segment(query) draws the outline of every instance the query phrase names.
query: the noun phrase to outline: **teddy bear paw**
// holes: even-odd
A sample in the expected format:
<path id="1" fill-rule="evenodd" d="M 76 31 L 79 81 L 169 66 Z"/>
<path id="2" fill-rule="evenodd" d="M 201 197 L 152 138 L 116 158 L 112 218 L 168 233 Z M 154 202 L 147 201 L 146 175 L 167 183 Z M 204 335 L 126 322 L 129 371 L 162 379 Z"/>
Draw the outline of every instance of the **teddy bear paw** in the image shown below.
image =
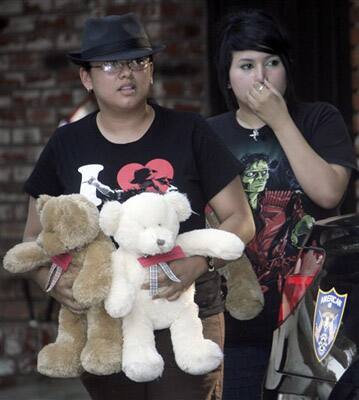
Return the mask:
<path id="1" fill-rule="evenodd" d="M 164 362 L 162 358 L 156 351 L 150 350 L 139 349 L 137 348 L 135 352 L 130 351 L 132 354 L 131 359 L 126 359 L 125 355 L 123 358 L 123 364 L 122 368 L 127 377 L 132 380 L 136 382 L 147 382 L 152 381 L 158 378 L 162 375 L 164 366 Z"/>
<path id="2" fill-rule="evenodd" d="M 132 309 L 133 305 L 133 301 L 129 300 L 125 301 L 121 301 L 113 296 L 109 296 L 104 302 L 105 308 L 108 314 L 113 318 L 121 318 L 127 315 Z"/>
<path id="3" fill-rule="evenodd" d="M 238 290 L 233 289 L 228 292 L 226 299 L 225 306 L 227 310 L 233 318 L 240 320 L 249 320 L 255 318 L 262 310 L 264 306 L 264 297 L 262 291 L 253 289 L 245 290 L 247 291 L 242 293 Z"/>
<path id="4" fill-rule="evenodd" d="M 244 250 L 245 246 L 241 239 L 237 236 L 229 232 L 222 231 L 221 233 L 224 234 L 225 240 L 218 240 L 214 243 L 211 243 L 211 245 L 208 249 L 208 256 L 213 257 L 220 258 L 226 260 L 233 260 L 237 259 L 241 257 Z"/>
<path id="5" fill-rule="evenodd" d="M 187 349 L 187 351 L 176 351 L 176 361 L 179 367 L 184 371 L 190 374 L 196 375 L 200 375 L 205 374 L 217 368 L 221 363 L 223 358 L 223 354 L 220 348 L 216 343 L 212 341 L 207 339 L 203 339 L 200 343 L 196 342 L 191 346 L 191 349 Z"/>
<path id="6" fill-rule="evenodd" d="M 97 375 L 108 375 L 120 372 L 121 371 L 122 351 L 122 343 L 102 338 L 97 338 L 95 339 L 90 339 L 81 353 L 81 362 L 84 369 L 88 372 Z"/>
<path id="7" fill-rule="evenodd" d="M 80 352 L 70 345 L 61 345 L 54 343 L 46 346 L 39 352 L 37 362 L 37 368 L 40 373 L 49 377 L 64 378 L 79 377 L 83 371 L 80 360 Z"/>

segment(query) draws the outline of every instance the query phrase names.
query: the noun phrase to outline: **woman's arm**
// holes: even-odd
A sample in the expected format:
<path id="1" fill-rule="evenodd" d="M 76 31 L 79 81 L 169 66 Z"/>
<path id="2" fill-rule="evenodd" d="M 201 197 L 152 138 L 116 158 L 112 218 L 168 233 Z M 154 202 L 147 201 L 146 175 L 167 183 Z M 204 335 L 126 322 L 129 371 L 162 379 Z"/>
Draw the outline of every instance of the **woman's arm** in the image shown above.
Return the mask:
<path id="1" fill-rule="evenodd" d="M 251 209 L 248 202 L 247 197 L 243 189 L 240 177 L 238 176 L 210 200 L 209 204 L 214 211 L 220 222 L 220 226 L 217 228 L 231 232 L 239 236 L 246 245 L 253 237 L 255 233 L 255 227 Z"/>
<path id="2" fill-rule="evenodd" d="M 60 303 L 75 313 L 79 313 L 85 311 L 86 309 L 78 304 L 74 299 L 72 293 L 72 289 L 73 281 L 66 278 L 66 275 L 63 275 L 52 290 L 50 291 L 50 295 Z M 28 213 L 22 241 L 31 241 L 36 240 L 36 238 L 42 229 L 40 221 L 36 208 L 36 199 L 31 196 L 29 200 Z M 38 284 L 42 290 L 44 290 L 47 282 L 49 269 L 48 267 L 41 267 L 26 274 L 29 278 Z"/>
<path id="3" fill-rule="evenodd" d="M 253 237 L 255 232 L 255 227 L 252 213 L 250 208 L 239 177 L 237 177 L 224 188 L 208 202 L 218 217 L 221 223 L 219 229 L 225 230 L 233 233 L 239 236 L 244 243 L 248 243 Z M 176 299 L 199 277 L 208 270 L 208 265 L 205 257 L 195 256 L 174 261 L 170 263 L 171 268 L 174 273 L 181 281 L 180 283 L 170 281 L 167 277 L 162 274 L 159 278 L 159 286 L 167 286 L 157 294 L 154 298 L 166 298 L 171 301 Z M 216 259 L 214 267 L 219 268 L 225 265 L 224 261 Z"/>
<path id="4" fill-rule="evenodd" d="M 248 93 L 248 99 L 249 105 L 259 118 L 265 122 L 271 127 L 286 155 L 294 173 L 300 185 L 311 200 L 322 208 L 329 209 L 336 207 L 343 197 L 347 187 L 350 177 L 350 170 L 342 166 L 328 163 L 313 150 L 297 127 L 290 115 L 284 100 L 280 93 L 276 90 L 270 82 L 265 81 L 265 88 L 260 92 L 254 88 Z"/>

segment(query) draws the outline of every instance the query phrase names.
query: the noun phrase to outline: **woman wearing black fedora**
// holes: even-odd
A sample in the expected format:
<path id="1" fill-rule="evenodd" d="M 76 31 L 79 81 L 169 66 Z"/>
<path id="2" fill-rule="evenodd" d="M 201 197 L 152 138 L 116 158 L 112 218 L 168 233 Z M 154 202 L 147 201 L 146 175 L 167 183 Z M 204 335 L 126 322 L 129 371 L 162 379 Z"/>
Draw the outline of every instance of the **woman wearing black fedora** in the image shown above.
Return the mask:
<path id="1" fill-rule="evenodd" d="M 221 228 L 235 233 L 246 243 L 253 237 L 254 229 L 252 215 L 238 176 L 239 167 L 235 159 L 201 117 L 195 114 L 173 111 L 152 103 L 148 99 L 153 77 L 153 55 L 164 47 L 151 44 L 138 18 L 133 13 L 124 15 L 90 18 L 85 25 L 81 50 L 68 56 L 79 68 L 80 78 L 85 88 L 95 94 L 99 109 L 78 121 L 58 128 L 49 140 L 25 186 L 26 192 L 30 195 L 29 212 L 24 236 L 25 240 L 38 234 L 41 226 L 35 209 L 35 199 L 41 194 L 56 195 L 81 192 L 99 207 L 108 199 L 126 200 L 131 195 L 145 191 L 157 191 L 161 193 L 171 190 L 177 190 L 187 194 L 194 212 L 181 228 L 181 232 L 205 227 L 204 207 L 209 203 L 221 220 Z M 156 345 L 165 362 L 164 372 L 161 378 L 153 382 L 141 383 L 131 382 L 123 373 L 101 376 L 84 373 L 81 378 L 92 399 L 178 400 L 182 399 L 205 400 L 221 398 L 222 368 L 205 375 L 193 376 L 179 370 L 173 358 L 169 330 L 156 331 Z M 182 282 L 176 284 L 161 275 L 160 282 L 165 287 L 160 296 L 173 301 L 196 280 L 196 298 L 204 329 L 204 336 L 223 346 L 223 305 L 220 290 L 220 280 L 218 274 L 208 267 L 207 260 L 201 257 L 190 257 L 169 263 L 171 268 Z M 81 312 L 81 307 L 73 300 L 71 288 L 60 279 L 50 295 L 72 310 Z M 42 268 L 32 277 L 41 287 L 45 286 L 47 270 Z M 221 260 L 215 260 L 215 268 L 222 265 Z"/>

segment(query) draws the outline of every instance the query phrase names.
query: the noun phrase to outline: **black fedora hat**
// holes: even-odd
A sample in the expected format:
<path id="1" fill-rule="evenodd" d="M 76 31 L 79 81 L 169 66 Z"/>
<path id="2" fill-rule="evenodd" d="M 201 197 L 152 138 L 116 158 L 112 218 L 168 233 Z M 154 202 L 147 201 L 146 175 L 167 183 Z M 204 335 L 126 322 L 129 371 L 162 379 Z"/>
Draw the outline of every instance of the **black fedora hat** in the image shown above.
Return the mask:
<path id="1" fill-rule="evenodd" d="M 90 18 L 86 21 L 82 39 L 81 51 L 68 54 L 69 59 L 76 64 L 82 65 L 90 61 L 105 61 L 133 59 L 148 56 L 156 53 L 164 49 L 165 45 L 155 46 L 151 45 L 148 37 L 137 15 L 133 13 L 121 15 L 113 15 L 95 18 Z"/>

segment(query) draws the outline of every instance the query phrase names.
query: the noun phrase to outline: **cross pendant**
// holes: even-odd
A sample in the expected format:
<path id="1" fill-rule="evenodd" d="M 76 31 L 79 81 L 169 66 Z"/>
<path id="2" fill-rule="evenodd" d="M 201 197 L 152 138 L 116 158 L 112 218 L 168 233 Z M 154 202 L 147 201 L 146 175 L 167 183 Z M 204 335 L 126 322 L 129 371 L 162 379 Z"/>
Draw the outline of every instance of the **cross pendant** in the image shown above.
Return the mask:
<path id="1" fill-rule="evenodd" d="M 257 129 L 253 129 L 251 134 L 249 136 L 256 141 L 257 141 L 257 139 L 259 135 L 259 131 Z"/>

